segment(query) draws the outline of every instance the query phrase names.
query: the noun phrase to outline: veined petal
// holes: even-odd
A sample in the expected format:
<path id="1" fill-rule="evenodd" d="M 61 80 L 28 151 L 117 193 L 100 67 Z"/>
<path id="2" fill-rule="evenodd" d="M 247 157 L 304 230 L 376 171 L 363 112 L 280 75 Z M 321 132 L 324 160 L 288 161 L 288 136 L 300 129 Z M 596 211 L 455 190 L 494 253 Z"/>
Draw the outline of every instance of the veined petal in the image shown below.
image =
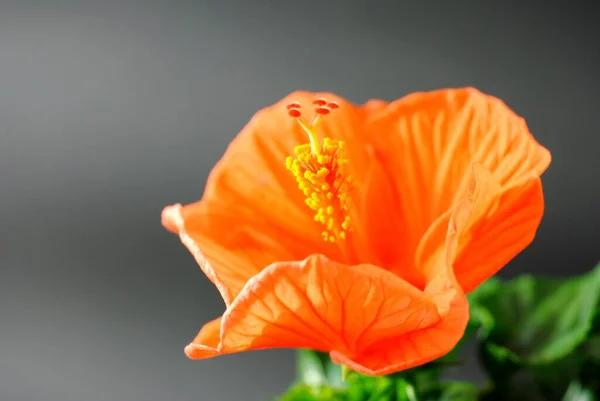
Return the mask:
<path id="1" fill-rule="evenodd" d="M 466 293 L 470 292 L 482 282 L 493 275 L 532 242 L 543 215 L 544 203 L 540 179 L 535 172 L 503 187 L 487 168 L 479 164 L 474 164 L 467 190 L 477 201 L 470 214 L 468 224 L 458 244 L 458 256 L 453 268 L 457 280 Z M 444 231 L 449 219 L 449 213 L 445 213 L 437 219 L 423 237 L 415 256 L 415 262 L 426 279 L 430 276 L 437 256 L 443 249 L 441 245 Z"/>
<path id="2" fill-rule="evenodd" d="M 463 336 L 469 317 L 468 304 L 464 295 L 455 294 L 450 297 L 451 303 L 447 312 L 437 323 L 422 329 L 408 332 L 398 337 L 383 339 L 360 353 L 351 357 L 337 351 L 331 352 L 331 357 L 334 362 L 345 365 L 351 369 L 360 373 L 376 376 L 385 375 L 419 366 L 443 356 L 452 350 Z"/>
<path id="3" fill-rule="evenodd" d="M 541 179 L 533 172 L 529 177 L 524 177 L 520 180 L 504 188 L 496 197 L 497 205 L 488 215 L 473 222 L 469 230 L 470 239 L 465 240 L 461 247 L 459 256 L 455 264 L 455 274 L 464 291 L 468 293 L 497 272 L 532 242 L 535 236 L 544 212 L 544 202 Z"/>
<path id="4" fill-rule="evenodd" d="M 440 357 L 451 351 L 462 337 L 469 319 L 468 303 L 461 288 L 455 279 L 453 265 L 456 259 L 460 240 L 465 233 L 471 216 L 478 205 L 485 198 L 476 196 L 471 192 L 463 193 L 446 222 L 442 251 L 438 252 L 431 268 L 429 280 L 425 292 L 435 302 L 440 318 L 438 322 L 418 330 L 410 331 L 393 338 L 383 338 L 358 354 L 351 357 L 336 351 L 331 352 L 332 360 L 345 365 L 358 372 L 370 375 L 384 375 L 418 366 Z"/>
<path id="5" fill-rule="evenodd" d="M 199 262 L 204 271 L 219 288 L 227 306 L 233 301 L 248 279 L 276 261 L 301 260 L 313 253 L 320 252 L 335 260 L 345 260 L 338 245 L 324 242 L 321 234 L 323 227 L 313 219 L 313 212 L 309 209 L 294 177 L 286 168 L 286 158 L 293 154 L 295 146 L 309 142 L 306 134 L 293 118 L 288 115 L 286 105 L 294 101 L 310 106 L 314 99 L 322 97 L 338 103 L 339 108 L 320 123 L 320 131 L 324 138 L 349 139 L 345 151 L 350 154 L 359 154 L 353 160 L 352 168 L 360 175 L 366 162 L 365 151 L 360 138 L 365 112 L 360 108 L 332 94 L 322 93 L 295 92 L 274 105 L 259 111 L 230 145 L 209 176 L 202 201 L 181 207 L 177 205 L 166 209 L 163 215 L 163 224 L 173 231 L 177 232 Z"/>
<path id="6" fill-rule="evenodd" d="M 314 255 L 301 262 L 275 263 L 250 280 L 223 316 L 221 327 L 221 343 L 212 349 L 217 354 L 268 348 L 308 348 L 326 351 L 334 351 L 350 357 L 361 354 L 374 344 L 434 325 L 440 320 L 438 309 L 431 296 L 425 294 L 386 270 L 370 265 L 349 266 L 331 261 L 321 255 Z M 187 355 L 193 358 L 205 358 L 215 355 L 207 351 L 208 343 L 196 342 L 186 348 Z M 206 337 L 200 335 L 196 338 L 204 341 Z"/>
<path id="7" fill-rule="evenodd" d="M 550 153 L 535 141 L 522 118 L 518 116 L 500 100 L 471 88 L 464 88 L 412 94 L 372 113 L 366 128 L 373 135 L 373 142 L 382 165 L 396 190 L 398 202 L 398 213 L 405 217 L 398 219 L 405 223 L 395 235 L 406 245 L 402 249 L 402 257 L 393 271 L 421 288 L 426 284 L 424 274 L 414 264 L 413 257 L 421 238 L 439 217 L 448 214 L 468 180 L 469 170 L 473 163 L 480 164 L 488 169 L 500 187 L 508 187 L 534 173 L 540 176 L 550 163 Z M 381 206 L 374 203 L 374 209 Z"/>

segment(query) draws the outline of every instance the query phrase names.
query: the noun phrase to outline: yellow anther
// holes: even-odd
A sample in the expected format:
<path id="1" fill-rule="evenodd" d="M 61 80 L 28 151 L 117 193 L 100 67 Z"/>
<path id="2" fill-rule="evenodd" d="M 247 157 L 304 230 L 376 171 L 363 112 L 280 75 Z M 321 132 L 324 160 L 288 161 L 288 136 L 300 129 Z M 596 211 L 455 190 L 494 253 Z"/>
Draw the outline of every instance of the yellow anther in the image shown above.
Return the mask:
<path id="1" fill-rule="evenodd" d="M 320 144 L 317 132 L 317 126 L 329 112 L 323 109 L 327 106 L 319 105 L 315 111 L 320 114 L 310 124 L 301 117 L 298 106 L 294 106 L 289 114 L 296 119 L 298 123 L 307 134 L 309 139 L 309 143 L 299 145 L 294 148 L 294 156 L 287 157 L 285 163 L 287 169 L 292 172 L 298 183 L 298 187 L 306 197 L 305 202 L 308 207 L 315 211 L 314 220 L 324 225 L 322 236 L 325 241 L 332 242 L 346 239 L 350 224 L 350 219 L 349 215 L 350 203 L 351 178 L 346 171 L 347 159 L 343 157 L 344 142 L 326 137 Z"/>
<path id="2" fill-rule="evenodd" d="M 316 177 L 321 178 L 322 178 L 328 175 L 330 171 L 327 168 L 323 167 L 317 171 Z M 325 164 L 323 163 L 318 163 L 321 164 Z"/>

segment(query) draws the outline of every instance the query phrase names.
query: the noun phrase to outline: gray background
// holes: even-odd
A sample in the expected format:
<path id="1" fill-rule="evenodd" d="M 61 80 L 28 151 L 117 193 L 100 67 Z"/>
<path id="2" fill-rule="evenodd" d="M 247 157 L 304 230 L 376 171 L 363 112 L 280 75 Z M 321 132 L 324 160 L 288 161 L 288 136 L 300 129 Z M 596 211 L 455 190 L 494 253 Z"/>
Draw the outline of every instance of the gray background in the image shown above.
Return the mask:
<path id="1" fill-rule="evenodd" d="M 258 1 L 82 1 L 0 2 L 0 401 L 213 401 L 260 400 L 283 391 L 294 375 L 292 351 L 256 352 L 198 362 L 186 360 L 182 350 L 203 323 L 224 311 L 222 301 L 177 238 L 160 227 L 160 208 L 175 201 L 190 202 L 201 197 L 207 174 L 229 142 L 255 111 L 296 89 L 330 90 L 359 103 L 371 97 L 391 100 L 412 91 L 470 84 L 500 97 L 527 119 L 533 133 L 553 154 L 553 163 L 544 177 L 547 211 L 536 242 L 501 273 L 507 277 L 525 271 L 567 276 L 590 269 L 599 258 L 600 200 L 600 97 L 599 16 L 592 2 L 560 7 L 543 2 L 498 2 Z"/>

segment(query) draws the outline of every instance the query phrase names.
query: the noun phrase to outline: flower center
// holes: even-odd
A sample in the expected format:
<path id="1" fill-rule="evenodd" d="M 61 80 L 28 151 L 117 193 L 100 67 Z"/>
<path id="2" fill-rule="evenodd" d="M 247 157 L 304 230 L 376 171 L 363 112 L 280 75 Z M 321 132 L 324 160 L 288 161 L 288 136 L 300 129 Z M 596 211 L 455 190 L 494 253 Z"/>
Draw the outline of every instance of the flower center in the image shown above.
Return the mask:
<path id="1" fill-rule="evenodd" d="M 334 110 L 339 108 L 339 104 L 321 99 L 314 100 L 316 117 L 309 123 L 302 117 L 300 104 L 295 102 L 287 105 L 288 114 L 293 117 L 308 135 L 309 143 L 296 146 L 294 150 L 295 156 L 289 156 L 286 160 L 286 168 L 293 173 L 298 183 L 298 187 L 306 197 L 305 201 L 308 207 L 315 211 L 314 219 L 325 227 L 322 236 L 325 241 L 333 242 L 346 239 L 350 222 L 349 209 L 351 200 L 349 194 L 351 187 L 352 178 L 346 171 L 347 159 L 343 156 L 344 142 L 335 139 L 325 138 L 320 143 L 317 129 L 322 119 Z"/>

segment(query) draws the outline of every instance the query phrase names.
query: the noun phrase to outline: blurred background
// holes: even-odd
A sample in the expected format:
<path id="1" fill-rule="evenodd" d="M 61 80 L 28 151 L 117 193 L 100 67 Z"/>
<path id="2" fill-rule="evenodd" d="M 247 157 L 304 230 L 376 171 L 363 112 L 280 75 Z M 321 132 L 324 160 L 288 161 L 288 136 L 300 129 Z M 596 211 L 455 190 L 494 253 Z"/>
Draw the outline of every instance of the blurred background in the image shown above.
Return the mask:
<path id="1" fill-rule="evenodd" d="M 200 362 L 187 360 L 182 351 L 204 322 L 221 314 L 225 305 L 176 237 L 160 227 L 161 207 L 176 202 L 190 202 L 201 198 L 206 176 L 229 142 L 256 111 L 296 89 L 333 91 L 358 103 L 370 98 L 395 99 L 413 91 L 470 85 L 501 98 L 526 119 L 536 138 L 553 152 L 553 163 L 543 178 L 548 209 L 535 243 L 501 272 L 506 277 L 525 272 L 570 275 L 587 271 L 600 259 L 600 83 L 599 12 L 594 2 L 564 3 L 562 7 L 541 1 L 515 2 L 302 1 L 199 1 L 151 0 L 59 1 L 0 1 L 0 401 L 259 401 L 282 392 L 294 377 L 293 351 L 268 351 L 230 356 Z"/>

